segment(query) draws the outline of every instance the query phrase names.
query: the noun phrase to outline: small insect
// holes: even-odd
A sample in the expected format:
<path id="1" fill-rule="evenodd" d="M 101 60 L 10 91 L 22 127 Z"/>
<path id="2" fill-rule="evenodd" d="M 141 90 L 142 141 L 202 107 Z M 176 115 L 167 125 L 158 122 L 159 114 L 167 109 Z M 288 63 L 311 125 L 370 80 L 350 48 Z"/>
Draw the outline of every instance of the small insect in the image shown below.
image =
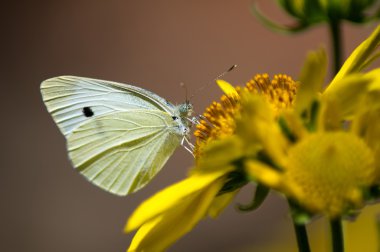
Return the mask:
<path id="1" fill-rule="evenodd" d="M 41 85 L 41 91 L 44 103 L 61 131 L 67 140 L 67 148 L 70 160 L 75 168 L 90 181 L 104 190 L 119 195 L 126 195 L 134 192 L 145 186 L 161 169 L 178 146 L 188 144 L 185 148 L 191 151 L 192 145 L 188 139 L 192 122 L 189 118 L 193 111 L 193 106 L 187 101 L 177 107 L 154 93 L 135 86 L 108 81 L 71 76 L 61 76 L 45 80 Z"/>

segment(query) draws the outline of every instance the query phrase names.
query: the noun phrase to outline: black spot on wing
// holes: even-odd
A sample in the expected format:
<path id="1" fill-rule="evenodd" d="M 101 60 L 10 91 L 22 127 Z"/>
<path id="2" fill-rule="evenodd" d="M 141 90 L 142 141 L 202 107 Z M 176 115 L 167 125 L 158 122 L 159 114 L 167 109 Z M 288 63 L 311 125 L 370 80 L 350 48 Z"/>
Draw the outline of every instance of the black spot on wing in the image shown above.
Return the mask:
<path id="1" fill-rule="evenodd" d="M 83 113 L 85 117 L 92 117 L 94 114 L 93 110 L 89 107 L 84 107 L 82 110 Z"/>
<path id="2" fill-rule="evenodd" d="M 174 120 L 177 120 L 179 118 L 176 116 L 172 116 L 173 121 Z"/>

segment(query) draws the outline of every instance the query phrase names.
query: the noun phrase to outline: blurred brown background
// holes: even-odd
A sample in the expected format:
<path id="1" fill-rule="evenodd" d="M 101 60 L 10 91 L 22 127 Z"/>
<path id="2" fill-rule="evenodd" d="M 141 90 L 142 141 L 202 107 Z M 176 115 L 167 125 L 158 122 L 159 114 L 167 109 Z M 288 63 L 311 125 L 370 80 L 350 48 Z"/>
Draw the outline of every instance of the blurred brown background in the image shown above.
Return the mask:
<path id="1" fill-rule="evenodd" d="M 179 83 L 184 82 L 191 93 L 203 86 L 232 65 L 238 64 L 238 68 L 224 78 L 234 84 L 242 84 L 256 73 L 286 73 L 296 78 L 307 51 L 329 43 L 325 26 L 292 37 L 276 34 L 263 27 L 249 12 L 250 0 L 230 1 L 167 1 L 126 1 L 117 0 L 101 1 L 79 0 L 75 1 L 39 1 L 9 2 L 2 5 L 1 27 L 1 100 L 2 120 L 0 188 L 1 202 L 0 251 L 23 251 L 33 252 L 56 251 L 124 251 L 128 246 L 133 234 L 125 235 L 122 231 L 125 221 L 138 204 L 158 190 L 185 177 L 186 172 L 192 164 L 192 158 L 184 149 L 179 149 L 152 183 L 139 192 L 127 197 L 117 197 L 103 191 L 90 184 L 72 168 L 66 154 L 65 141 L 42 103 L 39 88 L 41 81 L 51 77 L 66 74 L 98 78 L 133 84 L 153 91 L 175 103 L 184 102 L 185 94 Z M 273 194 L 258 211 L 246 214 L 237 212 L 232 205 L 216 220 L 205 220 L 190 233 L 176 243 L 169 251 L 264 251 L 265 244 L 285 237 L 295 244 L 285 202 L 281 197 Z M 346 55 L 371 32 L 374 26 L 360 26 L 344 25 Z M 210 85 L 192 100 L 198 114 L 211 102 L 219 98 L 221 91 L 214 85 Z M 264 10 L 279 21 L 290 21 L 272 1 L 261 1 Z M 243 203 L 249 200 L 254 187 L 247 187 L 235 201 Z"/>

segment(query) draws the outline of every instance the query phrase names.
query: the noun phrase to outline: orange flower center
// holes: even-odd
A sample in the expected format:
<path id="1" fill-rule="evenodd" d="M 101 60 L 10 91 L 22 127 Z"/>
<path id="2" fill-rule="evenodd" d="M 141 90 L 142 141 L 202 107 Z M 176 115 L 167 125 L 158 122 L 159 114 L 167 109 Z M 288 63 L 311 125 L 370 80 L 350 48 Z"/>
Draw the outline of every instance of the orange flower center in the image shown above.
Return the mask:
<path id="1" fill-rule="evenodd" d="M 197 129 L 194 133 L 196 140 L 195 156 L 199 157 L 202 152 L 203 146 L 209 142 L 234 134 L 236 127 L 236 118 L 238 118 L 240 114 L 240 96 L 236 97 L 227 95 L 223 95 L 218 102 L 213 102 L 206 110 L 203 115 L 203 118 L 197 126 Z M 283 74 L 275 75 L 273 79 L 270 79 L 268 74 L 258 74 L 246 83 L 245 87 L 234 87 L 239 95 L 243 93 L 262 95 L 272 106 L 275 112 L 285 109 L 291 108 L 295 99 L 298 84 L 290 77 Z"/>

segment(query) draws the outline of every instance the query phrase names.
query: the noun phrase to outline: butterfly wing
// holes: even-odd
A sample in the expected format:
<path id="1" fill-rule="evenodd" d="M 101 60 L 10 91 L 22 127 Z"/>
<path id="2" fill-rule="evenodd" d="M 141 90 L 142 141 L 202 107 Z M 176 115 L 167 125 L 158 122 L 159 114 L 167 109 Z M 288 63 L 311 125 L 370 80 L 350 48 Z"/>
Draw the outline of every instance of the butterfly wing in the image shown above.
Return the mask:
<path id="1" fill-rule="evenodd" d="M 82 123 L 86 121 L 91 117 L 98 116 L 112 112 L 136 109 L 159 110 L 172 114 L 174 109 L 173 105 L 157 95 L 146 90 L 130 85 L 115 82 L 72 76 L 61 76 L 44 81 L 41 85 L 41 91 L 43 98 L 48 110 L 57 124 L 61 131 L 66 137 L 77 127 Z"/>
<path id="2" fill-rule="evenodd" d="M 176 107 L 157 95 L 146 90 L 134 86 L 107 81 L 73 76 L 62 76 L 46 80 L 41 85 L 41 92 L 46 106 L 61 131 L 67 139 L 69 156 L 73 163 L 74 167 L 93 183 L 106 190 L 119 195 L 125 195 L 133 192 L 144 186 L 162 167 L 180 143 L 181 139 L 187 133 L 187 127 L 178 117 L 176 113 Z"/>
<path id="3" fill-rule="evenodd" d="M 156 110 L 131 110 L 131 111 L 111 113 L 96 117 L 84 123 L 70 134 L 68 138 L 68 149 L 70 158 L 77 169 L 89 180 L 98 186 L 110 192 L 120 195 L 125 195 L 136 191 L 150 181 L 163 166 L 180 143 L 182 136 L 178 133 L 178 123 L 172 119 L 170 115 L 165 112 Z"/>

